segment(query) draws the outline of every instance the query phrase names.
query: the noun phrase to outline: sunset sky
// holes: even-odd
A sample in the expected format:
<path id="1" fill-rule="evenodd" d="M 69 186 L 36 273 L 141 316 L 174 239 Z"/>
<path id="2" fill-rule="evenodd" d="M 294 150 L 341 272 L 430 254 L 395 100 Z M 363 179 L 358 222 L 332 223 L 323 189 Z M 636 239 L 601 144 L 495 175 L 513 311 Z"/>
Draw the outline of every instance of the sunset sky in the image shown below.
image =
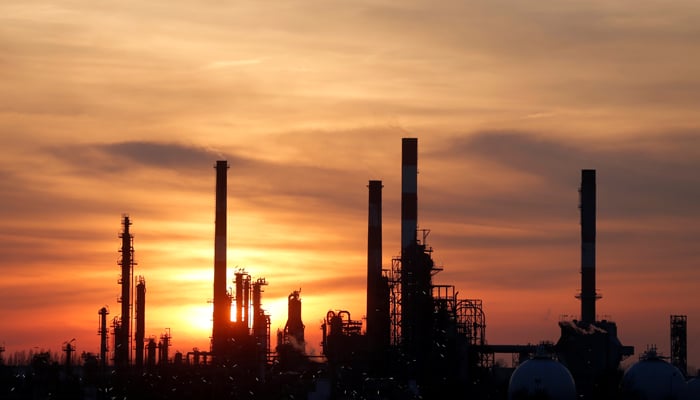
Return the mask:
<path id="1" fill-rule="evenodd" d="M 631 362 L 652 343 L 669 356 L 669 315 L 688 315 L 689 365 L 700 367 L 700 176 L 700 6 L 697 1 L 572 1 L 460 0 L 250 1 L 180 0 L 62 1 L 6 0 L 0 3 L 0 260 L 0 342 L 9 354 L 35 348 L 59 351 L 64 342 L 76 337 L 77 351 L 99 352 L 98 310 L 107 304 L 110 319 L 120 314 L 118 277 L 121 217 L 126 212 L 132 220 L 137 274 L 147 279 L 146 336 L 158 336 L 170 327 L 174 351 L 209 348 L 214 249 L 215 161 L 228 160 L 228 264 L 231 280 L 236 267 L 267 280 L 262 305 L 271 315 L 272 335 L 287 322 L 286 296 L 300 288 L 308 349 L 319 354 L 320 324 L 328 310 L 348 310 L 355 320 L 365 315 L 368 180 L 383 180 L 383 249 L 385 269 L 400 252 L 401 137 L 418 137 L 418 225 L 428 230 L 435 262 L 444 267 L 433 282 L 454 285 L 461 298 L 483 299 L 489 344 L 521 344 L 558 340 L 561 315 L 579 316 L 580 242 L 578 195 L 581 168 L 598 170 L 597 287 L 604 297 L 596 305 L 600 317 L 617 321 L 621 343 L 636 347 Z"/>

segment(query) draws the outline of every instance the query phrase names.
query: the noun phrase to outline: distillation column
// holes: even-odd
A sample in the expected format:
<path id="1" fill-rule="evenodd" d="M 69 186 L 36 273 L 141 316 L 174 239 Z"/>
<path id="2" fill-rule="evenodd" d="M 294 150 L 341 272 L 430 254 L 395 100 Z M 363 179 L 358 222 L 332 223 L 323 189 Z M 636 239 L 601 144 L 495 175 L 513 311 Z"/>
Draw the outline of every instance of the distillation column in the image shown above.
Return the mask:
<path id="1" fill-rule="evenodd" d="M 300 291 L 294 290 L 288 297 L 288 319 L 284 329 L 284 332 L 286 337 L 296 350 L 303 354 L 305 353 L 305 327 L 302 321 L 302 306 L 300 296 Z"/>
<path id="2" fill-rule="evenodd" d="M 98 335 L 100 335 L 100 364 L 102 368 L 105 368 L 107 364 L 107 353 L 108 349 L 107 344 L 107 336 L 108 332 L 107 319 L 107 315 L 109 312 L 106 307 L 102 307 L 98 312 L 99 317 L 100 315 Z"/>
<path id="3" fill-rule="evenodd" d="M 121 305 L 121 317 L 118 331 L 115 340 L 115 366 L 120 367 L 128 366 L 130 355 L 130 345 L 131 293 L 131 282 L 134 263 L 133 256 L 133 236 L 130 234 L 129 229 L 131 222 L 128 215 L 124 215 L 122 223 L 123 227 L 123 231 L 118 235 L 122 239 L 121 254 L 121 259 L 118 263 L 121 267 L 121 278 L 119 282 L 121 285 L 121 295 L 120 299 Z"/>
<path id="4" fill-rule="evenodd" d="M 270 347 L 269 338 L 269 317 L 262 308 L 262 304 L 261 300 L 263 291 L 262 287 L 268 284 L 265 278 L 258 278 L 253 284 L 253 292 L 252 296 L 253 308 L 253 334 L 260 353 L 259 356 L 261 363 L 264 363 L 267 359 Z"/>

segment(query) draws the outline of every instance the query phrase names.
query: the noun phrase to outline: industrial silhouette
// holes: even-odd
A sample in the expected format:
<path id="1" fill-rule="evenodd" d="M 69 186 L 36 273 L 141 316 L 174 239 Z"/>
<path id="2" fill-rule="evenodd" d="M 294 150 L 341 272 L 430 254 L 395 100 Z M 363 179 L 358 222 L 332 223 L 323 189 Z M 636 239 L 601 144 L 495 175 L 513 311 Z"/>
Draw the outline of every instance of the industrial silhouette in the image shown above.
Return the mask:
<path id="1" fill-rule="evenodd" d="M 687 375 L 687 316 L 671 315 L 671 363 L 664 360 L 652 347 L 628 371 L 621 371 L 621 361 L 634 354 L 634 348 L 621 344 L 614 321 L 596 319 L 596 302 L 600 297 L 596 290 L 596 170 L 582 169 L 580 190 L 581 262 L 580 320 L 560 321 L 561 335 L 556 343 L 544 341 L 538 344 L 492 344 L 487 342 L 486 321 L 482 299 L 459 299 L 455 286 L 435 283 L 433 278 L 442 270 L 434 264 L 427 230 L 418 228 L 418 139 L 402 138 L 401 250 L 388 269 L 382 268 L 382 180 L 369 180 L 367 255 L 367 299 L 364 319 L 353 319 L 350 312 L 342 308 L 328 311 L 322 323 L 322 357 L 306 354 L 305 327 L 302 318 L 301 289 L 292 291 L 288 297 L 288 318 L 283 330 L 278 330 L 274 351 L 270 344 L 270 317 L 261 306 L 266 278 L 253 279 L 243 268 L 234 271 L 234 291 L 227 291 L 226 230 L 228 161 L 216 160 L 216 198 L 214 248 L 213 315 L 210 349 L 170 355 L 171 336 L 168 328 L 159 338 L 145 338 L 146 304 L 146 278 L 134 275 L 134 250 L 130 216 L 122 215 L 120 296 L 121 314 L 111 321 L 112 349 L 109 345 L 108 306 L 98 309 L 99 354 L 84 353 L 81 364 L 70 355 L 75 351 L 74 340 L 64 342 L 65 364 L 52 363 L 50 353 L 35 354 L 28 365 L 3 365 L 0 351 L 0 398 L 14 399 L 33 398 L 117 399 L 126 398 L 171 399 L 299 399 L 439 399 L 443 398 L 484 399 L 558 399 L 645 398 L 688 399 L 697 393 L 698 383 Z M 502 366 L 495 362 L 497 354 L 512 354 L 519 362 L 513 366 Z"/>

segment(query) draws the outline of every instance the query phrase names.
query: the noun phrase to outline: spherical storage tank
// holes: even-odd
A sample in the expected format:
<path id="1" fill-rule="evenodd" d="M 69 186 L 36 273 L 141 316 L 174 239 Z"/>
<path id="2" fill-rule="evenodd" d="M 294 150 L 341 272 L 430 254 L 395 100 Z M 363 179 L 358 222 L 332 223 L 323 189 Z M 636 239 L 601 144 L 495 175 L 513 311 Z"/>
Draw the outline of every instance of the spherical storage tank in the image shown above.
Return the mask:
<path id="1" fill-rule="evenodd" d="M 637 400 L 685 400 L 687 393 L 687 386 L 684 376 L 680 370 L 660 357 L 653 348 L 643 354 L 638 361 L 626 370 L 622 378 L 621 387 L 624 399 Z"/>
<path id="2" fill-rule="evenodd" d="M 508 391 L 508 400 L 541 399 L 573 400 L 576 399 L 576 391 L 574 379 L 568 369 L 562 364 L 551 357 L 540 354 L 526 361 L 517 367 L 511 376 Z"/>

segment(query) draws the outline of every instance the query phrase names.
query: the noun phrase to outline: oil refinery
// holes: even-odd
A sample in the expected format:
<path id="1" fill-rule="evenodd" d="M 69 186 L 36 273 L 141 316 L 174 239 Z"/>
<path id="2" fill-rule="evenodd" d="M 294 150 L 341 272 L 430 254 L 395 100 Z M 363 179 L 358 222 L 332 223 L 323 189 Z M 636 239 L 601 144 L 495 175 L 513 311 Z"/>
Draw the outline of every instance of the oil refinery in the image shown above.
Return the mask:
<path id="1" fill-rule="evenodd" d="M 459 297 L 460 288 L 437 281 L 443 268 L 436 265 L 428 239 L 430 231 L 418 228 L 418 138 L 402 138 L 400 255 L 383 267 L 382 180 L 368 180 L 366 307 L 359 316 L 340 303 L 320 318 L 322 336 L 322 355 L 308 355 L 302 309 L 302 289 L 292 289 L 287 299 L 287 323 L 276 332 L 276 343 L 272 343 L 270 316 L 263 306 L 264 289 L 275 281 L 253 276 L 243 268 L 229 269 L 227 262 L 227 160 L 215 161 L 214 270 L 212 288 L 212 324 L 209 348 L 171 353 L 172 333 L 167 329 L 158 337 L 146 337 L 147 305 L 145 276 L 135 275 L 133 223 L 129 215 L 122 215 L 121 226 L 119 314 L 109 321 L 110 307 L 97 305 L 99 352 L 70 357 L 75 350 L 71 340 L 63 344 L 64 363 L 52 362 L 50 354 L 36 353 L 28 366 L 3 363 L 0 350 L 0 399 L 49 398 L 102 399 L 224 399 L 510 399 L 699 399 L 698 381 L 687 367 L 687 316 L 673 314 L 670 319 L 671 359 L 660 356 L 653 347 L 644 351 L 624 344 L 615 321 L 597 318 L 596 303 L 601 297 L 596 288 L 596 169 L 581 169 L 580 193 L 580 317 L 559 321 L 560 336 L 557 341 L 543 340 L 539 343 L 490 343 L 483 299 Z M 496 361 L 499 356 L 512 357 L 517 362 L 506 367 Z M 625 371 L 621 362 L 636 355 L 640 359 Z"/>

